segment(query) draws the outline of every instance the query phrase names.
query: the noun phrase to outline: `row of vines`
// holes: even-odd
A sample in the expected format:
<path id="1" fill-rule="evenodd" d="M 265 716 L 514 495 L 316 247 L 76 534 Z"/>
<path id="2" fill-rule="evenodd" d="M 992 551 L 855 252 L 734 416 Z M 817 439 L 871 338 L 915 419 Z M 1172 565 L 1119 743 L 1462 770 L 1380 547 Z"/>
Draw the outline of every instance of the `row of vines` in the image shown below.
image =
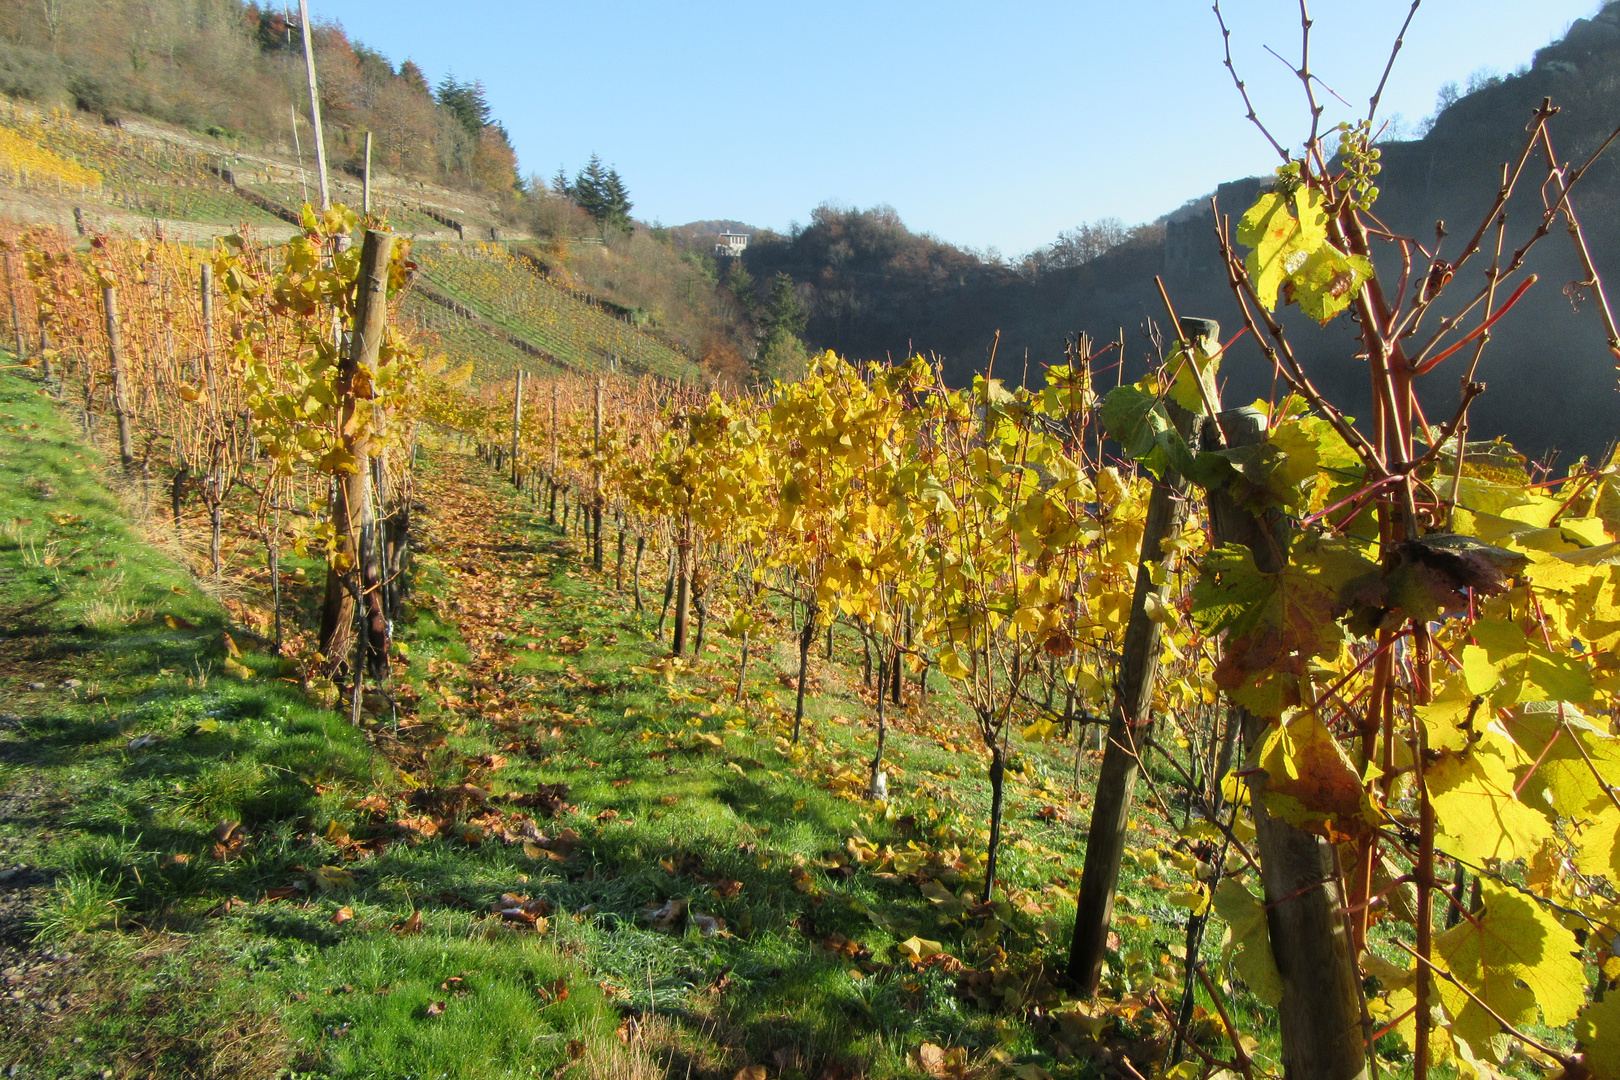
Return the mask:
<path id="1" fill-rule="evenodd" d="M 435 419 L 478 440 L 494 465 L 582 534 L 591 565 L 631 591 L 639 612 L 649 552 L 675 657 L 698 651 L 713 626 L 741 643 L 738 696 L 767 608 L 789 610 L 799 655 L 797 743 L 809 655 L 834 619 L 860 633 L 878 685 L 867 796 L 886 800 L 885 713 L 921 674 L 937 669 L 980 734 L 992 797 L 978 881 L 982 902 L 996 896 L 1003 782 L 1012 739 L 1042 740 L 1096 721 L 1107 728 L 1066 975 L 1087 997 L 1099 987 L 1121 863 L 1165 860 L 1185 874 L 1186 942 L 1180 1003 L 1165 1008 L 1185 1070 L 1254 1075 L 1253 1040 L 1231 1020 L 1202 938 L 1218 917 L 1237 981 L 1278 1012 L 1285 1074 L 1336 1077 L 1443 1066 L 1480 1078 L 1515 1070 L 1620 1077 L 1620 737 L 1620 460 L 1581 461 L 1555 476 L 1499 443 L 1467 440 L 1467 408 L 1484 388 L 1472 378 L 1489 329 L 1535 281 L 1523 274 L 1524 253 L 1562 217 L 1591 271 L 1569 192 L 1576 174 L 1553 155 L 1547 107 L 1535 115 L 1515 177 L 1544 149 L 1549 171 L 1542 227 L 1517 253 L 1503 246 L 1502 198 L 1459 254 L 1383 230 L 1371 213 L 1378 156 L 1367 125 L 1341 128 L 1339 154 L 1286 158 L 1271 189 L 1220 237 L 1234 294 L 1283 389 L 1275 400 L 1223 410 L 1216 373 L 1227 351 L 1213 321 L 1168 315 L 1176 336 L 1147 378 L 1097 396 L 1091 374 L 1111 353 L 1079 338 L 1038 390 L 1009 388 L 990 371 L 954 390 L 926 360 L 856 367 L 828 353 L 798 382 L 730 398 L 626 379 L 555 379 L 439 396 Z M 1323 326 L 1353 309 L 1374 382 L 1377 412 L 1366 432 L 1347 421 L 1296 359 L 1279 310 L 1290 303 Z M 1447 362 L 1463 376 L 1458 410 L 1441 423 L 1424 418 L 1412 385 Z M 1162 814 L 1181 836 L 1173 851 L 1129 850 L 1132 812 Z M 1479 292 L 1442 320 L 1434 306 L 1465 262 L 1490 260 Z M 1225 1048 L 1188 1035 L 1210 1008 L 1220 1016 Z M 1373 263 L 1392 251 L 1400 274 L 1385 282 Z M 1133 806 L 1144 778 L 1152 805 Z"/>
<path id="2" fill-rule="evenodd" d="M 1082 1014 L 1099 987 L 1122 864 L 1164 861 L 1187 913 L 1177 999 L 1151 999 L 1178 1035 L 1165 1066 L 1179 1077 L 1256 1075 L 1253 1038 L 1232 1020 L 1228 997 L 1238 984 L 1277 1011 L 1284 1075 L 1337 1080 L 1408 1067 L 1422 1080 L 1438 1065 L 1484 1080 L 1508 1073 L 1620 1080 L 1620 460 L 1538 471 L 1503 443 L 1469 440 L 1468 414 L 1489 329 L 1534 285 L 1524 255 L 1563 221 L 1617 356 L 1620 342 L 1570 197 L 1584 171 L 1557 158 L 1544 105 L 1478 229 L 1457 250 L 1387 230 L 1374 214 L 1378 154 L 1370 121 L 1343 128 L 1330 156 L 1307 69 L 1313 126 L 1301 157 L 1282 149 L 1275 182 L 1235 224 L 1215 214 L 1242 332 L 1276 371 L 1280 394 L 1242 409 L 1222 406 L 1218 370 L 1234 346 L 1212 321 L 1165 313 L 1173 334 L 1148 377 L 1099 395 L 1092 373 L 1122 358 L 1079 337 L 1038 389 L 1013 388 L 991 371 L 956 389 L 927 361 L 858 366 L 825 354 L 802 380 L 724 398 L 650 378 L 559 378 L 470 389 L 467 373 L 437 370 L 389 323 L 388 306 L 415 268 L 404 245 L 335 207 L 280 250 L 234 236 L 207 256 L 168 244 L 98 238 L 86 253 L 49 231 L 12 232 L 3 251 L 16 350 L 112 444 L 127 472 L 208 504 L 215 537 L 228 493 L 247 489 L 271 570 L 286 541 L 325 553 L 331 570 L 313 669 L 360 679 L 387 683 L 390 628 L 405 570 L 412 446 L 424 428 L 459 433 L 586 543 L 587 560 L 646 607 L 661 585 L 674 658 L 701 651 L 711 631 L 739 641 L 738 696 L 759 640 L 785 606 L 798 654 L 797 707 L 788 741 L 799 742 L 810 655 L 835 620 L 860 633 L 878 688 L 865 796 L 888 800 L 887 711 L 938 672 L 981 739 L 991 795 L 986 848 L 971 864 L 983 903 L 996 898 L 1004 784 L 1013 742 L 1106 729 L 1067 969 L 1069 995 L 1027 1004 Z M 1317 324 L 1352 317 L 1371 380 L 1374 414 L 1358 427 L 1317 390 L 1279 313 L 1290 304 Z M 1540 227 L 1513 249 L 1502 209 L 1535 160 L 1545 160 Z M 1436 371 L 1460 376 L 1456 411 L 1431 422 L 1413 388 Z M 1171 850 L 1130 850 L 1134 813 L 1163 815 L 1179 835 Z M 1210 925 L 1224 925 L 1228 976 L 1211 975 Z"/>
<path id="3" fill-rule="evenodd" d="M 264 631 L 273 649 L 299 661 L 316 680 L 364 671 L 386 684 L 391 630 L 408 555 L 411 440 L 419 424 L 423 359 L 403 330 L 388 323 L 389 301 L 404 290 L 411 266 L 407 246 L 383 231 L 361 232 L 356 216 L 339 206 L 320 216 L 305 207 L 303 235 L 280 247 L 259 244 L 244 230 L 208 251 L 142 238 L 94 237 L 87 250 L 51 227 L 9 228 L 0 244 L 13 351 L 55 396 L 77 411 L 87 435 L 108 445 L 145 510 L 161 507 L 184 546 L 201 506 L 208 553 L 201 572 L 218 578 L 230 564 L 231 537 L 251 537 L 260 545 L 274 613 Z M 325 556 L 330 566 L 319 636 L 314 642 L 283 627 L 281 552 Z"/>

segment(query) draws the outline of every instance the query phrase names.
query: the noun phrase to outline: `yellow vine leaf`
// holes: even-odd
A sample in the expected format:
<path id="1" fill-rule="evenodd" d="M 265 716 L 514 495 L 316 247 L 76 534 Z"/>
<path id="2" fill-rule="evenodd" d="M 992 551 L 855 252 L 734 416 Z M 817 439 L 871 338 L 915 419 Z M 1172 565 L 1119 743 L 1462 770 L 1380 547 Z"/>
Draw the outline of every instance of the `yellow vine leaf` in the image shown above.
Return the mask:
<path id="1" fill-rule="evenodd" d="M 1227 877 L 1221 881 L 1215 892 L 1213 900 L 1216 911 L 1229 927 L 1223 949 L 1229 955 L 1236 949 L 1235 965 L 1239 973 L 1259 1000 L 1273 1007 L 1280 1003 L 1283 991 L 1282 979 L 1271 948 L 1265 910 L 1261 903 L 1233 878 Z"/>
<path id="2" fill-rule="evenodd" d="M 1022 734 L 1024 739 L 1031 742 L 1043 742 L 1051 738 L 1057 731 L 1057 725 L 1051 719 L 1041 718 L 1023 729 Z"/>
<path id="3" fill-rule="evenodd" d="M 1538 1006 L 1542 1022 L 1555 1029 L 1572 1021 L 1583 1005 L 1585 980 L 1577 940 L 1546 909 L 1518 891 L 1481 879 L 1484 910 L 1435 938 L 1435 955 L 1467 990 L 1514 1026 L 1535 1022 Z M 1452 1034 L 1467 1044 L 1475 1056 L 1499 1060 L 1490 1043 L 1502 1030 L 1489 1013 L 1455 985 L 1441 979 L 1436 987 L 1447 1013 L 1453 1018 Z"/>
<path id="4" fill-rule="evenodd" d="M 1312 710 L 1303 710 L 1273 730 L 1262 747 L 1258 765 L 1267 772 L 1262 801 L 1267 812 L 1298 827 L 1336 840 L 1349 839 L 1365 834 L 1378 823 L 1378 816 L 1368 802 L 1359 776 L 1339 742 Z"/>
<path id="5" fill-rule="evenodd" d="M 1409 986 L 1395 990 L 1388 995 L 1388 1015 L 1401 1017 L 1393 1030 L 1409 1050 L 1416 1045 L 1416 1028 L 1414 1007 L 1416 1003 L 1415 990 Z M 1456 1060 L 1456 1047 L 1443 1018 L 1438 1015 L 1440 1010 L 1434 1009 L 1436 1023 L 1430 1027 L 1429 1053 L 1431 1064 L 1446 1064 Z"/>
<path id="6" fill-rule="evenodd" d="M 1323 196 L 1312 189 L 1300 187 L 1290 194 L 1275 192 L 1263 194 L 1242 218 L 1237 231 L 1237 240 L 1252 249 L 1246 259 L 1246 268 L 1253 282 L 1259 302 L 1269 310 L 1275 309 L 1278 292 L 1289 277 L 1302 268 L 1310 253 L 1326 241 L 1326 218 L 1321 208 Z"/>
<path id="7" fill-rule="evenodd" d="M 1492 705 L 1500 707 L 1522 702 L 1555 701 L 1582 703 L 1590 701 L 1594 691 L 1590 672 L 1579 658 L 1554 652 L 1542 642 L 1531 640 L 1517 623 L 1503 619 L 1481 619 L 1469 630 L 1477 644 L 1466 646 L 1462 652 L 1463 669 L 1470 691 L 1489 696 Z"/>
<path id="8" fill-rule="evenodd" d="M 1470 861 L 1529 857 L 1553 831 L 1546 817 L 1519 800 L 1514 794 L 1515 778 L 1499 755 L 1479 748 L 1465 754 L 1445 754 L 1424 773 L 1438 821 L 1441 845 L 1450 853 Z"/>
<path id="9" fill-rule="evenodd" d="M 1575 1030 L 1576 1037 L 1585 1053 L 1585 1063 L 1592 1080 L 1620 1080 L 1620 994 L 1610 992 L 1601 1002 L 1595 1002 L 1585 1008 L 1579 1016 Z"/>
<path id="10" fill-rule="evenodd" d="M 1592 823 L 1582 830 L 1576 868 L 1581 873 L 1605 878 L 1611 881 L 1620 880 L 1620 809 L 1610 805 Z"/>
<path id="11" fill-rule="evenodd" d="M 1446 685 L 1429 704 L 1415 707 L 1414 711 L 1424 726 L 1427 748 L 1432 751 L 1463 751 L 1468 745 L 1468 733 L 1463 727 L 1472 713 L 1475 717 L 1475 722 L 1479 724 L 1479 715 L 1474 706 L 1476 695 L 1464 682 L 1453 680 Z"/>
<path id="12" fill-rule="evenodd" d="M 1570 817 L 1599 812 L 1610 805 L 1603 783 L 1620 784 L 1620 740 L 1595 726 L 1572 706 L 1547 703 L 1534 703 L 1520 708 L 1498 723 L 1530 761 L 1539 763 L 1520 790 L 1520 799 L 1546 813 Z"/>

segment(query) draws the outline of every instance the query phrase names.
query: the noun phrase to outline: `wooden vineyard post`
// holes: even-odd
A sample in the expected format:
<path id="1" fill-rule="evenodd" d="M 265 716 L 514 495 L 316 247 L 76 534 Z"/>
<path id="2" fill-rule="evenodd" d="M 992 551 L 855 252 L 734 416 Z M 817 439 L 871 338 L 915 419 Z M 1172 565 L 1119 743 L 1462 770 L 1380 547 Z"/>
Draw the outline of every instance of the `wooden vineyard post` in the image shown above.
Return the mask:
<path id="1" fill-rule="evenodd" d="M 320 651 L 331 663 L 344 656 L 355 602 L 363 604 L 364 664 L 378 680 L 386 675 L 390 636 L 381 587 L 381 571 L 375 548 L 375 514 L 371 497 L 370 434 L 368 427 L 354 424 L 359 400 L 355 391 L 361 367 L 374 374 L 387 319 L 387 284 L 394 237 L 389 231 L 366 231 L 358 281 L 354 327 L 349 348 L 338 369 L 337 384 L 342 430 L 354 432 L 344 437 L 345 449 L 350 453 L 354 469 L 338 478 L 332 519 L 337 532 L 337 555 L 328 572 L 320 635 Z M 347 569 L 340 572 L 339 564 L 347 562 Z"/>
<path id="2" fill-rule="evenodd" d="M 626 532 L 624 516 L 621 510 L 618 515 L 617 532 L 615 582 L 615 591 L 622 591 L 623 583 L 623 577 L 626 549 Z"/>
<path id="3" fill-rule="evenodd" d="M 363 214 L 366 218 L 370 217 L 372 206 L 372 175 L 371 171 L 372 151 L 372 132 L 368 130 L 365 134 L 364 151 L 363 184 Z"/>
<path id="4" fill-rule="evenodd" d="M 800 741 L 808 676 L 809 655 L 815 640 L 819 607 L 817 596 L 812 588 L 805 604 L 804 621 L 798 637 L 798 672 L 792 741 L 795 745 Z"/>
<path id="5" fill-rule="evenodd" d="M 638 616 L 644 613 L 644 608 L 641 589 L 641 568 L 646 544 L 644 535 L 639 533 L 636 537 L 636 543 L 632 574 L 632 582 L 635 612 Z"/>
<path id="6" fill-rule="evenodd" d="M 556 510 L 559 480 L 558 475 L 559 458 L 558 439 L 558 424 L 559 388 L 554 378 L 552 382 L 550 435 L 551 439 L 551 458 L 549 483 L 548 524 L 556 525 Z"/>
<path id="7" fill-rule="evenodd" d="M 106 285 L 103 289 L 103 301 L 110 363 L 113 379 L 113 400 L 118 432 L 120 459 L 127 470 L 134 462 L 130 428 L 127 377 L 120 337 L 116 286 Z"/>
<path id="8" fill-rule="evenodd" d="M 594 398 L 593 453 L 593 491 L 591 513 L 593 538 L 592 543 L 592 567 L 598 574 L 603 570 L 604 558 L 602 528 L 604 504 L 603 464 L 601 458 L 603 446 L 603 414 L 605 383 L 603 377 L 599 376 L 595 379 Z"/>
<path id="9" fill-rule="evenodd" d="M 1153 481 L 1121 663 L 1117 672 L 1106 748 L 1097 783 L 1071 945 L 1068 972 L 1086 996 L 1094 995 L 1099 983 L 1140 760 L 1139 748 L 1151 715 L 1152 692 L 1163 644 L 1163 627 L 1147 612 L 1150 594 L 1162 604 L 1169 598 L 1168 565 L 1162 587 L 1151 580 L 1154 566 L 1174 561 L 1163 549 L 1163 542 L 1179 534 L 1187 516 L 1187 481 L 1168 467 L 1162 480 Z M 1194 423 L 1191 414 L 1172 403 L 1167 403 L 1172 419 L 1185 438 Z"/>
<path id="10" fill-rule="evenodd" d="M 683 514 L 676 541 L 673 564 L 674 606 L 674 622 L 671 644 L 672 656 L 682 656 L 686 649 L 690 608 L 691 550 L 692 546 L 690 516 Z"/>
<path id="11" fill-rule="evenodd" d="M 511 446 L 511 481 L 514 486 L 520 486 L 519 454 L 525 374 L 523 370 L 518 370 L 514 398 Z"/>
<path id="12" fill-rule="evenodd" d="M 1248 777 L 1270 939 L 1283 987 L 1279 1010 L 1284 1075 L 1327 1080 L 1359 1080 L 1368 1074 L 1368 1061 L 1354 951 L 1344 913 L 1345 898 L 1330 843 L 1268 814 L 1264 807 L 1264 772 Z M 1278 573 L 1289 544 L 1269 526 L 1238 506 L 1226 491 L 1210 492 L 1210 516 L 1214 543 L 1246 545 L 1261 573 Z M 1228 447 L 1262 442 L 1267 420 L 1255 409 L 1238 409 L 1218 415 Z M 1231 721 L 1241 725 L 1245 744 L 1251 748 L 1266 736 L 1271 722 L 1233 704 Z"/>
<path id="13" fill-rule="evenodd" d="M 313 52 L 307 0 L 299 0 L 302 40 L 311 110 L 311 120 L 314 138 L 320 197 L 320 210 L 325 211 L 330 205 L 326 158 L 315 63 Z"/>
<path id="14" fill-rule="evenodd" d="M 15 343 L 15 356 L 20 361 L 25 361 L 27 355 L 26 344 L 21 326 L 14 284 L 12 279 L 11 250 L 8 243 L 0 252 L 2 256 Z"/>
<path id="15" fill-rule="evenodd" d="M 42 313 L 38 317 L 38 328 L 40 347 L 41 379 L 48 387 L 54 373 L 51 359 L 49 354 L 50 344 L 49 329 L 47 317 Z"/>
<path id="16" fill-rule="evenodd" d="M 211 401 L 217 402 L 213 356 L 214 346 L 213 319 L 213 265 L 205 260 L 200 269 L 200 292 L 203 336 L 202 373 L 206 379 Z"/>

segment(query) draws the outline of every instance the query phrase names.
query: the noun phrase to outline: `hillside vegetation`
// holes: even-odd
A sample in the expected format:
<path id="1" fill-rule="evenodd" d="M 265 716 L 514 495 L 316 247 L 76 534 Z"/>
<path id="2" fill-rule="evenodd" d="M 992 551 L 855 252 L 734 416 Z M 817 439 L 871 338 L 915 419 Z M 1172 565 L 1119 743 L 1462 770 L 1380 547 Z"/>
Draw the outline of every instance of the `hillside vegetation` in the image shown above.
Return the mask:
<path id="1" fill-rule="evenodd" d="M 472 240 L 481 233 L 501 235 L 500 206 L 463 191 L 402 182 L 381 172 L 374 176 L 373 205 L 379 221 L 402 235 L 436 242 L 420 247 L 425 291 L 436 288 L 461 306 L 433 303 L 420 294 L 406 300 L 406 315 L 432 334 L 433 343 L 457 366 L 471 362 L 477 379 L 504 377 L 519 369 L 570 371 L 622 369 L 686 378 L 698 376 L 680 332 L 700 350 L 707 334 L 724 338 L 714 315 L 693 321 L 686 312 L 714 306 L 712 272 L 645 234 L 615 239 L 613 248 L 546 236 L 535 255 L 518 261 L 501 245 Z M 220 140 L 134 120 L 113 127 L 78 114 L 0 102 L 0 204 L 18 218 L 53 221 L 67 233 L 142 232 L 201 242 L 247 227 L 271 240 L 297 235 L 301 205 L 315 198 L 315 178 L 292 161 L 232 150 Z M 652 310 L 597 300 L 580 285 L 590 285 L 596 296 L 652 297 L 662 282 L 669 305 Z M 341 173 L 333 178 L 333 197 L 354 206 L 361 202 L 361 184 Z M 658 271 L 678 263 L 698 284 L 680 293 L 680 282 Z M 660 340 L 649 333 L 667 321 L 677 333 Z M 568 267 L 590 268 L 576 277 Z"/>
<path id="2" fill-rule="evenodd" d="M 1075 265 L 1001 264 L 907 231 L 892 211 L 822 207 L 799 235 L 757 238 L 744 259 L 757 280 L 781 270 L 791 273 L 810 317 L 806 334 L 812 345 L 867 359 L 904 356 L 911 350 L 939 354 L 956 385 L 985 369 L 991 342 L 1000 332 L 998 374 L 1017 381 L 1028 355 L 1030 379 L 1038 383 L 1044 365 L 1062 362 L 1064 339 L 1084 331 L 1104 341 L 1124 333 L 1128 382 L 1145 372 L 1156 349 L 1143 335 L 1151 322 L 1164 334 L 1165 317 L 1152 278 L 1162 276 L 1181 313 L 1216 318 L 1230 332 L 1241 325 L 1216 248 L 1212 214 L 1206 197 L 1127 235 L 1116 247 Z M 1492 204 L 1501 165 L 1518 156 L 1525 124 L 1546 96 L 1563 109 L 1549 128 L 1560 155 L 1577 166 L 1608 136 L 1620 114 L 1620 4 L 1610 3 L 1595 18 L 1578 20 L 1563 40 L 1539 51 L 1528 69 L 1479 81 L 1471 94 L 1450 94 L 1422 139 L 1384 142 L 1380 218 L 1398 233 L 1432 239 L 1436 222 L 1475 222 Z M 1566 247 L 1533 251 L 1530 266 L 1542 279 L 1522 300 L 1527 317 L 1497 331 L 1479 374 L 1493 390 L 1475 406 L 1478 423 L 1536 456 L 1550 449 L 1600 458 L 1615 435 L 1612 367 L 1586 291 L 1564 289 L 1585 275 Z M 1582 179 L 1579 206 L 1599 271 L 1611 282 L 1620 275 L 1620 163 L 1607 155 Z M 1369 383 L 1348 329 L 1310 340 L 1302 359 L 1315 365 L 1323 391 L 1344 400 L 1352 416 L 1370 415 Z M 1221 371 L 1230 401 L 1268 396 L 1274 383 L 1270 363 L 1250 341 L 1237 345 Z M 1508 251 L 1524 242 L 1542 218 L 1541 193 L 1524 188 L 1508 206 Z M 1222 214 L 1241 215 L 1262 184 L 1252 178 L 1223 185 L 1217 193 Z M 1457 402 L 1454 388 L 1427 390 L 1422 403 L 1431 418 L 1451 414 Z M 1286 322 L 1300 340 L 1305 321 L 1291 310 Z M 1445 247 L 1454 258 L 1467 237 L 1457 234 Z M 1400 266 L 1393 260 L 1379 266 L 1393 281 Z M 1482 167 L 1462 170 L 1447 164 L 1466 160 Z"/>
<path id="3" fill-rule="evenodd" d="M 294 156 L 293 113 L 301 117 L 302 153 L 312 156 L 300 28 L 282 18 L 282 5 L 245 3 L 240 0 L 48 0 L 44 3 L 7 0 L 0 2 L 0 91 L 47 108 L 75 109 L 114 120 L 145 116 L 225 138 L 240 149 Z M 363 131 L 374 132 L 374 162 L 390 172 L 509 200 L 517 184 L 516 160 L 505 135 L 471 87 L 452 84 L 431 89 L 419 68 L 408 60 L 396 65 L 375 51 L 351 42 L 339 25 L 327 23 L 312 27 L 328 149 L 334 168 L 358 172 L 363 158 Z"/>
<path id="4" fill-rule="evenodd" d="M 543 349 L 562 371 L 616 370 L 691 379 L 698 371 L 688 359 L 616 315 L 547 281 L 536 267 L 496 244 L 425 244 L 414 249 L 423 279 L 433 288 L 458 301 L 501 328 Z M 433 311 L 418 304 L 412 308 L 431 330 L 442 332 L 452 320 L 465 318 L 439 304 Z M 510 376 L 510 358 L 504 352 L 480 358 L 476 370 L 480 379 Z"/>

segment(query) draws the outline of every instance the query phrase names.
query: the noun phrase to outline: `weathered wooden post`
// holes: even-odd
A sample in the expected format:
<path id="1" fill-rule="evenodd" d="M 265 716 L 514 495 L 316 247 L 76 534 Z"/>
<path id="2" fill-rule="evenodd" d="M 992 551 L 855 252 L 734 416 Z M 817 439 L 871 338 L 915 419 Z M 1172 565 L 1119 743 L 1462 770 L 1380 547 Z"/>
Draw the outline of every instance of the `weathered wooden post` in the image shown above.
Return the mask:
<path id="1" fill-rule="evenodd" d="M 383 602 L 380 565 L 376 556 L 375 514 L 371 497 L 370 430 L 354 424 L 359 402 L 355 390 L 361 366 L 374 375 L 387 319 L 387 285 L 394 235 L 383 230 L 366 231 L 357 290 L 356 314 L 350 345 L 338 369 L 337 384 L 341 418 L 345 448 L 351 456 L 353 468 L 334 485 L 333 523 L 337 531 L 337 556 L 329 570 L 319 641 L 320 652 L 332 663 L 344 656 L 355 602 L 363 604 L 364 663 L 378 680 L 386 676 L 390 634 Z M 346 562 L 351 569 L 340 573 L 338 565 Z"/>
<path id="2" fill-rule="evenodd" d="M 558 475 L 559 461 L 558 430 L 559 386 L 553 378 L 551 397 L 551 414 L 550 433 L 551 439 L 550 488 L 548 507 L 548 524 L 555 525 L 557 521 L 556 510 L 560 479 Z"/>
<path id="3" fill-rule="evenodd" d="M 118 432 L 120 456 L 123 465 L 127 470 L 134 462 L 132 445 L 128 399 L 127 373 L 121 346 L 116 286 L 110 284 L 103 287 L 103 298 L 106 330 L 108 338 L 109 358 L 113 379 L 113 400 Z"/>
<path id="4" fill-rule="evenodd" d="M 516 486 L 520 485 L 519 453 L 525 373 L 520 369 L 517 374 L 514 398 L 511 446 L 511 482 Z"/>
<path id="5" fill-rule="evenodd" d="M 323 212 L 330 207 L 327 167 L 315 64 L 307 0 L 299 0 L 302 39 L 314 137 L 320 196 L 320 208 Z"/>
<path id="6" fill-rule="evenodd" d="M 1368 1074 L 1368 1060 L 1353 945 L 1343 913 L 1346 902 L 1332 844 L 1269 814 L 1264 806 L 1265 774 L 1261 771 L 1248 778 L 1271 948 L 1283 985 L 1279 1014 L 1284 1074 L 1325 1080 L 1358 1080 Z M 1259 572 L 1271 574 L 1281 571 L 1288 538 L 1276 535 L 1287 523 L 1259 520 L 1224 491 L 1211 491 L 1209 502 L 1214 543 L 1248 546 Z M 1217 417 L 1228 446 L 1252 445 L 1263 441 L 1267 419 L 1253 408 L 1223 412 Z M 1241 726 L 1244 743 L 1251 749 L 1267 736 L 1271 721 L 1233 704 L 1231 722 Z"/>
<path id="7" fill-rule="evenodd" d="M 603 377 L 599 376 L 595 379 L 593 442 L 593 498 L 591 511 L 593 535 L 592 548 L 592 566 L 595 571 L 601 572 L 603 568 L 603 545 L 602 528 L 604 504 L 604 480 L 601 456 L 603 447 L 603 414 L 605 383 Z"/>
<path id="8" fill-rule="evenodd" d="M 55 374 L 50 367 L 50 322 L 45 319 L 45 313 L 39 313 L 39 380 L 45 384 L 45 389 L 50 390 L 50 378 Z"/>
<path id="9" fill-rule="evenodd" d="M 213 301 L 214 297 L 213 268 L 211 263 L 203 261 L 200 271 L 200 290 L 203 338 L 202 373 L 207 382 L 211 401 L 217 402 L 213 357 L 214 343 Z"/>
<path id="10" fill-rule="evenodd" d="M 1121 662 L 1116 675 L 1106 748 L 1097 783 L 1070 951 L 1068 973 L 1085 995 L 1095 994 L 1100 978 L 1136 781 L 1141 766 L 1140 749 L 1151 722 L 1152 693 L 1163 645 L 1162 625 L 1148 614 L 1150 598 L 1162 607 L 1169 596 L 1169 575 L 1176 558 L 1162 548 L 1165 541 L 1178 535 L 1187 517 L 1187 480 L 1167 467 L 1162 478 L 1153 480 Z M 1211 320 L 1182 319 L 1181 333 L 1196 344 L 1218 339 L 1218 325 Z M 1195 430 L 1196 418 L 1172 402 L 1166 404 L 1177 431 L 1186 439 Z M 1162 566 L 1164 585 L 1154 584 L 1153 573 Z"/>
<path id="11" fill-rule="evenodd" d="M 25 361 L 27 357 L 27 348 L 21 325 L 14 285 L 12 278 L 11 251 L 8 243 L 0 252 L 0 256 L 3 256 L 7 290 L 15 341 L 15 356 L 20 361 Z"/>

